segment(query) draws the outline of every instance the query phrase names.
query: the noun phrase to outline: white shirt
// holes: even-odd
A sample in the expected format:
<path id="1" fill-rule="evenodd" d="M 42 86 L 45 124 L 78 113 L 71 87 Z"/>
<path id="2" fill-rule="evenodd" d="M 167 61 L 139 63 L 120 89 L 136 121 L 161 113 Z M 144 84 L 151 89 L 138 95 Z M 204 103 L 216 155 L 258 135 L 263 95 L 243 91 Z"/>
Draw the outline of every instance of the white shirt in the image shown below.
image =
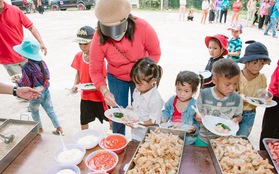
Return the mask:
<path id="1" fill-rule="evenodd" d="M 145 93 L 141 95 L 139 90 L 135 89 L 133 93 L 133 104 L 132 102 L 133 111 L 137 113 L 139 117 L 139 121 L 146 121 L 150 120 L 155 124 L 159 124 L 161 120 L 162 114 L 162 109 L 164 105 L 164 102 L 156 87 L 153 87 L 152 89 Z M 141 141 L 144 136 L 146 132 L 147 128 L 144 129 L 140 128 L 136 128 L 131 130 L 132 136 L 132 138 Z"/>

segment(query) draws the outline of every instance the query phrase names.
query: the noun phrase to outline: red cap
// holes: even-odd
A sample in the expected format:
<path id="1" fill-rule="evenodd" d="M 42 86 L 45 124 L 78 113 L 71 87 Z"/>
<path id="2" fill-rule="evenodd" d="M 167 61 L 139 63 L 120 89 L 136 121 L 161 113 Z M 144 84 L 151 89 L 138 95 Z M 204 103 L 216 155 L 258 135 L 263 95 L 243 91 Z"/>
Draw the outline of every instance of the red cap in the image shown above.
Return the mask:
<path id="1" fill-rule="evenodd" d="M 228 53 L 227 48 L 228 50 L 228 37 L 224 35 L 220 34 L 216 34 L 218 35 L 210 36 L 205 37 L 205 43 L 208 48 L 209 42 L 212 38 L 216 38 L 220 42 L 222 47 L 224 50 L 223 55 L 227 55 Z"/>

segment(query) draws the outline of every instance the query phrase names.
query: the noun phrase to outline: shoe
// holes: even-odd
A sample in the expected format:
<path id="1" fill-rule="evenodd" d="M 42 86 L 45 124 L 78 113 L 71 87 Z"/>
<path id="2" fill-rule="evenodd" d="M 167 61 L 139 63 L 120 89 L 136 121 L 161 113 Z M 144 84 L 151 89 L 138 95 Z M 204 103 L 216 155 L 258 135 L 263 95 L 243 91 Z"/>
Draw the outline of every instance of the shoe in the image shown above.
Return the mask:
<path id="1" fill-rule="evenodd" d="M 269 34 L 265 33 L 263 34 L 266 36 L 271 36 Z"/>
<path id="2" fill-rule="evenodd" d="M 279 38 L 276 36 L 271 36 L 274 38 Z"/>
<path id="3" fill-rule="evenodd" d="M 63 131 L 60 131 L 56 130 L 51 132 L 55 135 L 59 135 L 61 133 L 62 136 L 64 136 L 64 135 Z"/>

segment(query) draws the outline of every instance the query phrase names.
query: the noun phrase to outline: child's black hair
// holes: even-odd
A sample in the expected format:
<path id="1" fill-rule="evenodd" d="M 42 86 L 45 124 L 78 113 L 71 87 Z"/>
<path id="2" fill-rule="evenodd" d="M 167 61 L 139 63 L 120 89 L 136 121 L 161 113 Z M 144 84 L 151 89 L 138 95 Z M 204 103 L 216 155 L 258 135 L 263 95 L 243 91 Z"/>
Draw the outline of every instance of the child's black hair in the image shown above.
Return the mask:
<path id="1" fill-rule="evenodd" d="M 217 61 L 213 64 L 212 72 L 214 76 L 220 76 L 224 75 L 226 77 L 224 78 L 230 79 L 240 74 L 240 69 L 236 62 L 230 59 L 221 59 Z"/>
<path id="2" fill-rule="evenodd" d="M 157 86 L 159 86 L 159 83 L 162 76 L 163 71 L 161 67 L 154 62 L 154 60 L 148 57 L 145 57 L 140 59 L 134 64 L 130 73 L 130 78 L 137 84 L 141 83 L 141 81 L 145 81 L 149 83 L 154 77 Z"/>
<path id="3" fill-rule="evenodd" d="M 184 86 L 186 82 L 187 83 L 192 87 L 192 91 L 197 91 L 198 86 L 201 82 L 201 86 L 200 84 L 201 87 L 203 82 L 203 78 L 202 76 L 190 71 L 182 71 L 180 72 L 179 72 L 177 76 L 175 81 L 175 85 L 180 84 L 183 86 Z"/>

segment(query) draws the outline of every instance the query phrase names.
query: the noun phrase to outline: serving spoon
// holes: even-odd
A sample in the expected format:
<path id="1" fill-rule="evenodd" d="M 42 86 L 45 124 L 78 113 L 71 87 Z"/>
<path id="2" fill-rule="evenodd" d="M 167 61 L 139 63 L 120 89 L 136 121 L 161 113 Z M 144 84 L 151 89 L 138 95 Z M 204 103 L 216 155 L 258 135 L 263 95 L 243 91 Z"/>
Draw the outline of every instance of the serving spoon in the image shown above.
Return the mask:
<path id="1" fill-rule="evenodd" d="M 5 136 L 1 134 L 0 135 L 4 140 L 4 143 L 8 144 L 12 142 L 14 140 L 15 136 L 13 134 L 8 136 Z"/>

